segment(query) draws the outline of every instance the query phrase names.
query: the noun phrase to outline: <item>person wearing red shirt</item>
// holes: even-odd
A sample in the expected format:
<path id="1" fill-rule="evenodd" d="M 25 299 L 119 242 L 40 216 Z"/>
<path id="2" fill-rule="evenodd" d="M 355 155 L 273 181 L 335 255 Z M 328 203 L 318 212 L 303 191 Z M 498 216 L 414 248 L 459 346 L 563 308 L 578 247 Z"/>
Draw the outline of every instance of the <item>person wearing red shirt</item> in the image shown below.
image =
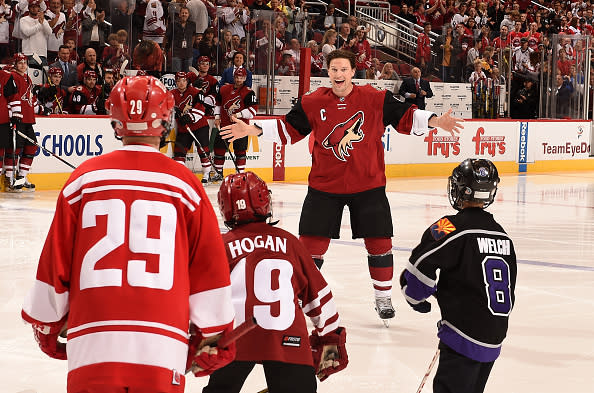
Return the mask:
<path id="1" fill-rule="evenodd" d="M 218 194 L 218 205 L 225 224 L 231 230 L 223 235 L 231 271 L 231 283 L 233 294 L 243 294 L 234 298 L 237 325 L 255 316 L 258 326 L 237 340 L 237 353 L 235 361 L 213 373 L 202 393 L 239 393 L 248 375 L 257 363 L 263 365 L 269 392 L 298 393 L 316 393 L 316 374 L 322 382 L 330 375 L 347 367 L 348 357 L 346 350 L 346 329 L 340 326 L 340 321 L 331 290 L 306 249 L 295 236 L 282 229 L 273 226 L 271 193 L 265 182 L 252 172 L 228 175 L 221 185 Z M 310 318 L 314 332 L 309 336 L 304 314 Z M 335 353 L 334 362 L 328 362 L 328 353 Z"/>
<path id="2" fill-rule="evenodd" d="M 321 87 L 311 93 L 299 97 L 289 113 L 273 122 L 260 123 L 256 120 L 250 125 L 232 117 L 233 124 L 221 129 L 221 136 L 231 141 L 250 135 L 259 136 L 279 144 L 294 144 L 311 134 L 314 140 L 308 193 L 304 202 L 299 225 L 300 238 L 320 268 L 323 263 L 323 259 L 332 238 L 339 238 L 342 214 L 345 205 L 349 206 L 353 238 L 363 238 L 368 253 L 367 262 L 375 293 L 377 313 L 385 324 L 396 315 L 391 300 L 393 268 L 392 243 L 393 230 L 389 204 L 385 190 L 386 184 L 383 139 L 385 126 L 391 125 L 400 133 L 422 135 L 431 127 L 439 126 L 454 135 L 461 128 L 460 120 L 451 116 L 451 110 L 440 116 L 399 100 L 390 91 L 378 90 L 368 85 L 354 85 L 352 80 L 356 70 L 356 57 L 351 51 L 335 50 L 328 55 L 330 88 Z"/>
<path id="3" fill-rule="evenodd" d="M 417 42 L 417 47 L 415 60 L 417 64 L 421 70 L 424 75 L 427 69 L 430 65 L 431 59 L 431 45 L 429 32 L 430 33 L 433 25 L 429 22 L 425 22 L 424 29 L 423 33 L 419 34 Z"/>
<path id="4" fill-rule="evenodd" d="M 115 85 L 107 103 L 116 137 L 121 138 L 124 146 L 110 153 L 88 159 L 73 172 L 59 194 L 54 216 L 40 258 L 34 283 L 24 301 L 21 314 L 24 321 L 32 325 L 34 336 L 41 350 L 51 358 L 68 361 L 67 393 L 114 393 L 118 392 L 183 393 L 186 370 L 191 369 L 197 376 L 207 375 L 231 362 L 235 355 L 235 343 L 211 352 L 211 344 L 233 327 L 234 311 L 231 297 L 230 274 L 216 216 L 204 190 L 193 173 L 158 151 L 159 141 L 171 131 L 174 99 L 162 83 L 152 76 L 124 77 Z M 189 335 L 190 321 L 195 334 Z M 68 338 L 65 344 L 59 336 Z M 201 349 L 189 351 L 188 347 Z"/>

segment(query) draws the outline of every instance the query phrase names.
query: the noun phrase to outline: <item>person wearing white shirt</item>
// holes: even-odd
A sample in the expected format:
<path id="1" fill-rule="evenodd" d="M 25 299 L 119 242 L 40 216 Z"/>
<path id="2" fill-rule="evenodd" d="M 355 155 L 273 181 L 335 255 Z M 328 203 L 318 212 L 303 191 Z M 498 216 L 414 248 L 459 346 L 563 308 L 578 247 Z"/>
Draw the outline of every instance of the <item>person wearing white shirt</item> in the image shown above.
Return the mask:
<path id="1" fill-rule="evenodd" d="M 38 54 L 42 61 L 42 65 L 47 65 L 47 41 L 49 36 L 52 32 L 51 28 L 45 18 L 43 12 L 40 12 L 40 0 L 30 0 L 29 5 L 29 14 L 21 18 L 19 22 L 20 26 L 20 31 L 23 37 L 22 42 L 22 52 L 30 58 L 34 54 Z"/>

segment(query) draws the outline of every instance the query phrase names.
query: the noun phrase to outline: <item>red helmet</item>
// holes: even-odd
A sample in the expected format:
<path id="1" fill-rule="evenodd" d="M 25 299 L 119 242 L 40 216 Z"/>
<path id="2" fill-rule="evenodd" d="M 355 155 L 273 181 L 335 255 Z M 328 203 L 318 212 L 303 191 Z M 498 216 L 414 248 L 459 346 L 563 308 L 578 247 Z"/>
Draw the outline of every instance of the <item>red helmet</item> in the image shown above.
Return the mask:
<path id="1" fill-rule="evenodd" d="M 188 80 L 188 73 L 183 71 L 180 71 L 176 73 L 175 76 L 176 82 L 179 79 L 183 79 L 181 78 Z"/>
<path id="2" fill-rule="evenodd" d="M 112 124 L 117 137 L 128 136 L 165 136 L 170 132 L 173 122 L 173 115 L 174 97 L 159 80 L 151 76 L 137 76 L 133 77 L 125 77 L 116 83 L 106 102 L 105 107 L 111 114 Z"/>
<path id="3" fill-rule="evenodd" d="M 59 67 L 51 67 L 48 72 L 49 75 L 58 75 L 63 76 L 64 74 L 63 70 Z"/>
<path id="4" fill-rule="evenodd" d="M 234 78 L 238 76 L 243 77 L 247 77 L 247 70 L 243 67 L 238 67 L 233 74 Z"/>
<path id="5" fill-rule="evenodd" d="M 26 62 L 28 65 L 28 57 L 22 53 L 15 53 L 13 57 L 14 63 L 15 65 L 19 63 L 20 62 Z"/>
<path id="6" fill-rule="evenodd" d="M 97 73 L 95 71 L 91 70 L 88 70 L 83 73 L 83 77 L 84 79 L 89 78 L 93 78 L 97 79 Z"/>
<path id="7" fill-rule="evenodd" d="M 232 228 L 239 224 L 243 224 L 256 221 L 263 221 L 272 216 L 272 212 L 270 191 L 264 181 L 254 173 L 248 172 L 229 175 L 223 180 L 218 193 L 218 202 L 220 211 L 225 223 L 228 227 Z"/>
<path id="8" fill-rule="evenodd" d="M 211 60 L 210 59 L 208 56 L 200 56 L 198 59 L 198 64 L 203 63 L 210 63 Z"/>

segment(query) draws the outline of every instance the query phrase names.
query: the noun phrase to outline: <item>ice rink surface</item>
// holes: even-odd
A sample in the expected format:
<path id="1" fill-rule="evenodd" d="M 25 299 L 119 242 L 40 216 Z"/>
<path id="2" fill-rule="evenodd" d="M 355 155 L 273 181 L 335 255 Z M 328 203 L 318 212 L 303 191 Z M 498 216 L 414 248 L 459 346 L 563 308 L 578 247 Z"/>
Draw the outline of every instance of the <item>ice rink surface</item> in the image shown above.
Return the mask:
<path id="1" fill-rule="evenodd" d="M 594 390 L 594 172 L 521 175 L 503 175 L 495 203 L 488 209 L 513 238 L 518 259 L 518 273 L 515 306 L 510 318 L 510 328 L 499 359 L 495 363 L 486 391 L 494 393 L 553 393 L 561 392 L 584 393 Z M 373 294 L 367 267 L 366 253 L 362 240 L 351 240 L 348 211 L 343 217 L 341 239 L 332 242 L 322 272 L 332 288 L 343 324 L 347 327 L 349 364 L 347 369 L 318 385 L 319 393 L 375 393 L 384 392 L 415 393 L 437 347 L 436 323 L 439 319 L 439 309 L 435 306 L 430 314 L 416 314 L 405 302 L 397 286 L 394 291 L 393 300 L 397 313 L 388 329 L 383 326 L 373 308 Z M 33 282 L 38 258 L 53 215 L 57 192 L 39 191 L 33 194 L 0 194 L 0 380 L 2 393 L 65 393 L 67 362 L 49 359 L 38 349 L 29 326 L 21 322 L 20 313 L 24 296 Z M 446 199 L 446 178 L 391 179 L 387 187 L 395 228 L 394 248 L 395 260 L 395 278 L 399 275 L 413 247 L 417 244 L 424 229 L 440 217 L 454 212 Z M 307 187 L 301 184 L 272 184 L 275 217 L 282 227 L 296 234 L 302 201 Z M 265 387 L 263 373 L 258 368 L 248 379 L 242 392 L 256 393 Z M 199 392 L 207 380 L 188 377 L 185 392 Z M 207 192 L 212 197 L 216 195 L 218 187 L 209 185 Z M 431 392 L 432 374 L 423 391 Z"/>

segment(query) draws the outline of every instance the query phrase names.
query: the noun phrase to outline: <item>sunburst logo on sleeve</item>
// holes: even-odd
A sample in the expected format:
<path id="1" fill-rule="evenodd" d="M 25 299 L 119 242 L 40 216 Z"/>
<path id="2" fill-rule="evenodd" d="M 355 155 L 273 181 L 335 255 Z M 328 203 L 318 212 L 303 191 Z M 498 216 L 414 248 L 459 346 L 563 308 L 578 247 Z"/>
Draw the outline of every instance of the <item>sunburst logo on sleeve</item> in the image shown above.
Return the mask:
<path id="1" fill-rule="evenodd" d="M 436 241 L 451 233 L 457 229 L 447 218 L 442 218 L 432 225 L 430 229 L 433 237 Z"/>

